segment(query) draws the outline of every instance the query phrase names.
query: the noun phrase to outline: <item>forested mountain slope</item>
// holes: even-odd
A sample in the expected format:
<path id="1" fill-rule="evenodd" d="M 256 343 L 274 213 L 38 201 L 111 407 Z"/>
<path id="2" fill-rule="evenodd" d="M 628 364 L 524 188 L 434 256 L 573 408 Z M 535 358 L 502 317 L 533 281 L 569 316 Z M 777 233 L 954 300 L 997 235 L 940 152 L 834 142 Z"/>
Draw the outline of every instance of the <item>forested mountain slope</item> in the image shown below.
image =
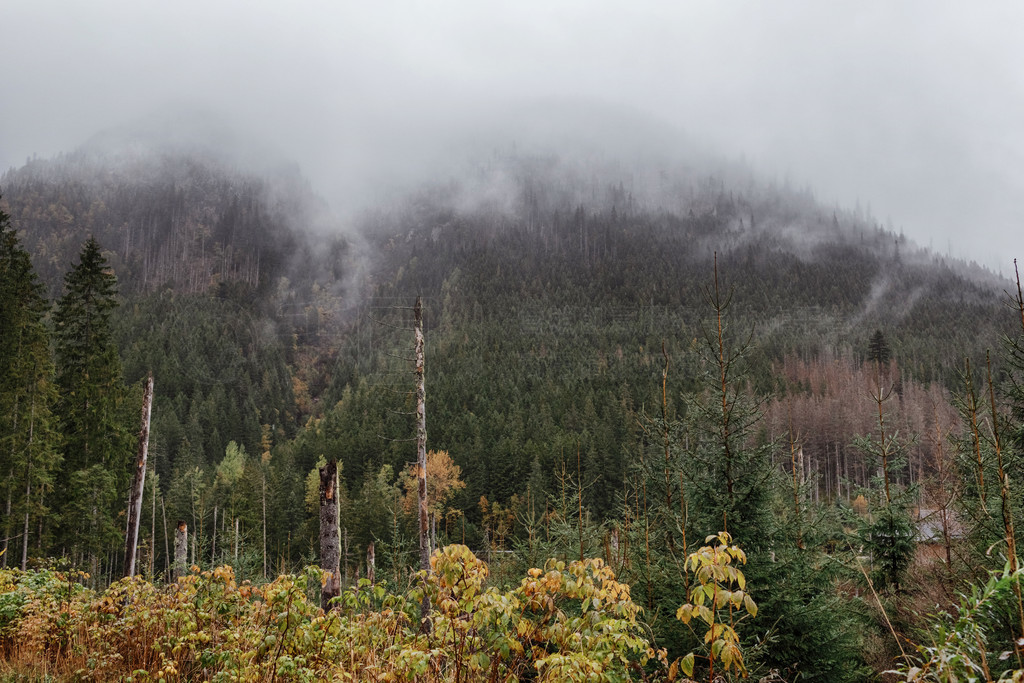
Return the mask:
<path id="1" fill-rule="evenodd" d="M 325 210 L 294 169 L 282 169 L 271 175 L 262 175 L 234 167 L 216 156 L 157 147 L 129 147 L 114 151 L 89 146 L 51 160 L 32 159 L 23 167 L 7 172 L 1 180 L 13 222 L 22 231 L 41 279 L 52 285 L 58 281 L 88 235 L 95 236 L 107 250 L 125 293 L 171 290 L 181 294 L 205 293 L 220 283 L 239 283 L 254 289 L 267 286 L 289 271 L 290 262 L 305 249 L 301 235 Z"/>
<path id="2" fill-rule="evenodd" d="M 822 207 L 807 193 L 761 184 L 749 178 L 729 182 L 684 171 L 642 169 L 656 184 L 600 160 L 581 171 L 578 161 L 510 155 L 492 157 L 464 182 L 440 183 L 369 217 L 363 230 L 374 248 L 373 293 L 353 332 L 342 337 L 334 380 L 324 429 L 336 435 L 330 450 L 343 454 L 347 476 L 358 482 L 383 460 L 400 470 L 408 460 L 411 423 L 383 410 L 403 411 L 401 364 L 393 360 L 408 348 L 408 311 L 400 310 L 419 295 L 426 298 L 431 445 L 450 450 L 469 482 L 460 504 L 471 509 L 482 495 L 503 501 L 526 494 L 528 472 L 547 491 L 556 491 L 558 469 L 581 454 L 580 476 L 588 482 L 586 500 L 593 510 L 607 515 L 617 503 L 627 471 L 644 447 L 641 413 L 660 412 L 663 364 L 671 358 L 668 382 L 669 415 L 682 415 L 682 397 L 696 389 L 701 370 L 695 350 L 713 327 L 707 302 L 715 254 L 723 289 L 733 293 L 727 320 L 735 340 L 751 339 L 744 381 L 762 397 L 820 390 L 783 369 L 784 362 L 835 365 L 855 375 L 868 355 L 868 338 L 880 330 L 905 383 L 928 396 L 928 382 L 957 389 L 964 358 L 982 358 L 1014 322 L 1004 311 L 1002 285 L 989 272 L 930 254 L 858 213 Z M 852 414 L 871 407 L 866 376 L 849 385 L 847 427 L 808 451 L 808 458 L 844 457 L 866 416 Z M 371 354 L 369 349 L 389 348 L 391 355 Z M 360 415 L 361 429 L 351 427 L 352 415 Z"/>
<path id="3" fill-rule="evenodd" d="M 489 318 L 536 309 L 591 308 L 598 318 L 614 309 L 621 316 L 669 312 L 694 319 L 703 310 L 701 288 L 708 283 L 712 254 L 717 252 L 725 285 L 736 287 L 735 309 L 756 325 L 759 345 L 768 340 L 780 349 L 820 350 L 825 347 L 858 346 L 875 327 L 890 331 L 904 361 L 927 373 L 977 347 L 971 339 L 990 340 L 997 295 L 1009 285 L 983 269 L 937 256 L 884 229 L 862 212 L 820 206 L 809 193 L 761 183 L 748 177 L 727 181 L 681 169 L 644 169 L 657 183 L 633 170 L 598 160 L 587 176 L 569 161 L 509 155 L 490 162 L 471 183 L 454 182 L 429 188 L 396 209 L 376 216 L 366 229 L 378 246 L 379 295 L 448 296 L 453 312 L 481 307 Z"/>
<path id="4" fill-rule="evenodd" d="M 1020 503 L 994 494 L 990 482 L 1020 479 L 1021 350 L 992 354 L 992 418 L 1004 445 L 982 433 L 977 397 L 988 380 L 987 351 L 1016 336 L 1021 317 L 1004 306 L 1006 283 L 976 266 L 935 255 L 882 227 L 865 211 L 822 206 L 809 191 L 763 182 L 741 167 L 563 152 L 493 151 L 412 190 L 391 195 L 341 230 L 295 169 L 189 144 L 156 147 L 129 137 L 9 171 L 0 181 L 3 198 L 4 327 L 0 329 L 3 511 L 0 562 L 44 563 L 59 555 L 101 584 L 120 576 L 124 509 L 143 378 L 152 371 L 155 383 L 141 566 L 155 577 L 169 570 L 174 522 L 190 528 L 189 563 L 231 563 L 240 578 L 260 579 L 317 559 L 319 464 L 339 460 L 343 580 L 364 575 L 374 546 L 377 576 L 402 586 L 415 557 L 414 424 L 411 317 L 417 297 L 424 307 L 431 528 L 438 544 L 459 540 L 489 559 L 498 583 L 546 559 L 598 557 L 629 584 L 655 639 L 677 658 L 700 645 L 673 615 L 691 595 L 680 557 L 724 525 L 752 560 L 745 571 L 763 617 L 742 643 L 764 672 L 775 668 L 813 680 L 863 680 L 866 664 L 885 670 L 895 658 L 879 618 L 865 615 L 858 565 L 868 549 L 873 580 L 886 595 L 903 595 L 919 513 L 956 510 L 970 530 L 952 541 L 943 524 L 945 549 L 965 578 L 996 565 L 989 550 L 1006 538 L 996 521 L 1021 518 Z M 899 617 L 912 624 L 921 610 L 899 606 Z"/>
<path id="5" fill-rule="evenodd" d="M 873 332 L 881 330 L 904 381 L 955 386 L 964 356 L 979 358 L 1013 322 L 1001 311 L 1001 283 L 987 271 L 929 253 L 879 225 L 863 211 L 821 206 L 808 191 L 761 182 L 744 169 L 723 165 L 710 173 L 676 162 L 504 151 L 477 158 L 458 174 L 364 212 L 355 232 L 323 234 L 331 220 L 295 169 L 249 172 L 234 160 L 193 147 L 158 148 L 135 143 L 87 147 L 54 160 L 33 160 L 0 181 L 12 221 L 51 293 L 87 236 L 97 237 L 119 282 L 122 304 L 114 320 L 127 383 L 155 371 L 154 462 L 172 514 L 200 519 L 221 495 L 196 483 L 212 474 L 231 440 L 274 464 L 269 534 L 278 545 L 302 525 L 304 478 L 320 457 L 340 457 L 350 490 L 356 491 L 389 464 L 393 477 L 412 459 L 408 393 L 409 306 L 421 295 L 426 309 L 430 445 L 451 452 L 468 485 L 451 503 L 476 527 L 483 524 L 480 496 L 505 505 L 532 489 L 545 495 L 558 490 L 561 468 L 577 467 L 592 511 L 602 517 L 619 505 L 628 470 L 648 444 L 643 416 L 661 410 L 662 375 L 667 358 L 667 415 L 682 418 L 686 396 L 697 389 L 701 366 L 695 350 L 708 328 L 707 294 L 715 256 L 723 290 L 733 292 L 728 321 L 735 340 L 751 340 L 744 381 L 760 396 L 814 390 L 794 377 L 794 358 L 809 368 L 827 358 L 856 374 Z M 385 518 L 352 529 L 362 543 L 385 534 Z M 846 449 L 853 431 L 840 429 L 820 447 Z M 248 476 L 250 494 L 268 474 L 254 465 Z"/>
<path id="6" fill-rule="evenodd" d="M 222 461 L 228 442 L 235 441 L 251 453 L 261 453 L 265 439 L 286 438 L 312 408 L 305 372 L 320 376 L 331 351 L 309 337 L 344 307 L 360 257 L 345 236 L 313 237 L 329 218 L 324 205 L 293 166 L 278 163 L 243 168 L 244 160 L 188 136 L 172 144 L 155 140 L 150 130 L 104 135 L 74 152 L 49 160 L 34 159 L 0 178 L 4 206 L 44 286 L 54 301 L 62 294 L 61 281 L 89 237 L 95 237 L 117 282 L 119 305 L 110 321 L 128 385 L 135 385 L 151 370 L 156 378 L 151 460 L 175 516 L 199 494 L 187 476 Z"/>

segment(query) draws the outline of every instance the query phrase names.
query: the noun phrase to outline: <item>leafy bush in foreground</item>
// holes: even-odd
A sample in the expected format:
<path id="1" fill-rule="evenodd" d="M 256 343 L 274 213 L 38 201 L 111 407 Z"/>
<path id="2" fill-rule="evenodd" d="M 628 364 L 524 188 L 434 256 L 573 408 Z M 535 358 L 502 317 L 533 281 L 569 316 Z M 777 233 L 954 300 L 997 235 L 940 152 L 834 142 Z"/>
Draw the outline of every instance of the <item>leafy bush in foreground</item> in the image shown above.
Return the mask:
<path id="1" fill-rule="evenodd" d="M 416 587 L 401 595 L 364 580 L 341 595 L 329 613 L 320 609 L 315 588 L 322 571 L 311 567 L 299 576 L 285 575 L 261 587 L 237 582 L 230 566 L 191 574 L 163 588 L 137 578 L 118 581 L 102 594 L 88 592 L 60 572 L 0 572 L 0 634 L 6 666 L 18 671 L 76 680 L 347 681 L 610 681 L 645 680 L 643 666 L 654 656 L 663 662 L 664 654 L 653 652 L 642 632 L 628 586 L 615 580 L 614 574 L 599 558 L 569 563 L 549 561 L 543 569 L 531 569 L 516 588 L 506 591 L 483 586 L 489 569 L 464 546 L 453 545 L 436 551 L 431 560 L 432 574 L 420 574 Z M 424 595 L 435 607 L 425 619 L 420 611 Z"/>
<path id="2" fill-rule="evenodd" d="M 954 613 L 945 612 L 931 617 L 930 634 L 932 645 L 917 645 L 917 657 L 909 660 L 898 673 L 906 683 L 957 683 L 961 681 L 993 681 L 1017 683 L 1024 680 L 1024 670 L 1020 664 L 1021 642 L 1014 643 L 1005 641 L 1006 630 L 1000 633 L 1000 624 L 1005 624 L 1008 612 L 1013 613 L 1014 585 L 1018 583 L 1024 573 L 1019 570 L 1013 573 L 1008 566 L 1001 573 L 993 571 L 984 585 L 971 585 L 968 593 L 963 594 Z"/>

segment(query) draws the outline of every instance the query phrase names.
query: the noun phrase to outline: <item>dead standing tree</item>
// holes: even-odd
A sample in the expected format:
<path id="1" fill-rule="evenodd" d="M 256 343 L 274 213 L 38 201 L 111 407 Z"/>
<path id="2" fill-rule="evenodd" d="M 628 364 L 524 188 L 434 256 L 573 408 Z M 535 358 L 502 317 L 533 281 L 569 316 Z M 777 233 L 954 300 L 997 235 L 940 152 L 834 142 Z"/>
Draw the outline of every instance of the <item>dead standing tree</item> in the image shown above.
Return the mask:
<path id="1" fill-rule="evenodd" d="M 172 569 L 172 582 L 176 582 L 180 578 L 186 574 L 188 543 L 188 531 L 186 522 L 180 519 L 177 523 L 174 538 L 174 561 Z"/>
<path id="2" fill-rule="evenodd" d="M 417 455 L 418 509 L 420 562 L 420 570 L 430 573 L 430 558 L 431 550 L 430 543 L 426 475 L 427 471 L 426 446 L 424 346 L 423 321 L 421 299 L 417 297 L 414 309 L 414 331 L 415 347 L 414 351 L 416 383 Z M 422 605 L 422 625 L 429 630 L 430 599 L 424 594 Z"/>
<path id="3" fill-rule="evenodd" d="M 147 378 L 143 398 L 141 414 L 141 424 L 135 470 L 128 511 L 128 527 L 126 537 L 125 576 L 130 577 L 134 575 L 136 563 L 136 554 L 146 471 L 153 393 L 153 377 L 151 372 Z"/>
<path id="4" fill-rule="evenodd" d="M 332 460 L 319 469 L 320 481 L 320 544 L 321 569 L 325 572 L 321 595 L 321 606 L 325 612 L 331 608 L 330 601 L 341 594 L 340 554 L 338 488 L 337 460 Z"/>
<path id="5" fill-rule="evenodd" d="M 424 368 L 424 339 L 421 301 L 418 296 L 414 307 L 415 325 L 414 331 L 415 343 L 414 355 L 415 359 L 416 388 L 417 452 L 418 512 L 420 561 L 420 569 L 429 572 L 430 568 L 429 562 L 431 551 L 430 543 L 426 475 L 427 470 L 426 453 L 425 393 Z"/>

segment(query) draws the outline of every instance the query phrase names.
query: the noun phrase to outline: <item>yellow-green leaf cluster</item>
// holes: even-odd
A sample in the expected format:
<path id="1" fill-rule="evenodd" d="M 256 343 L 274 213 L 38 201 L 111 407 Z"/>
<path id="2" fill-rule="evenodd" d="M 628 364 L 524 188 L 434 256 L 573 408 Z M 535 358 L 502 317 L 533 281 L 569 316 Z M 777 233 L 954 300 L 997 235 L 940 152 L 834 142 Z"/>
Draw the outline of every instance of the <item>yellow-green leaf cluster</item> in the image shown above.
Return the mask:
<path id="1" fill-rule="evenodd" d="M 746 579 L 738 565 L 746 564 L 746 556 L 740 548 L 732 543 L 732 537 L 725 531 L 706 537 L 705 545 L 687 557 L 685 569 L 693 574 L 696 581 L 689 589 L 687 602 L 680 606 L 676 613 L 677 619 L 688 625 L 694 622 L 702 622 L 706 630 L 703 637 L 705 651 L 702 657 L 708 664 L 709 678 L 713 678 L 716 662 L 725 670 L 745 677 L 747 672 L 736 627 L 744 618 L 757 616 L 757 605 L 746 591 Z M 694 652 L 675 661 L 670 669 L 670 679 L 674 679 L 680 669 L 687 676 L 693 676 L 697 658 Z"/>

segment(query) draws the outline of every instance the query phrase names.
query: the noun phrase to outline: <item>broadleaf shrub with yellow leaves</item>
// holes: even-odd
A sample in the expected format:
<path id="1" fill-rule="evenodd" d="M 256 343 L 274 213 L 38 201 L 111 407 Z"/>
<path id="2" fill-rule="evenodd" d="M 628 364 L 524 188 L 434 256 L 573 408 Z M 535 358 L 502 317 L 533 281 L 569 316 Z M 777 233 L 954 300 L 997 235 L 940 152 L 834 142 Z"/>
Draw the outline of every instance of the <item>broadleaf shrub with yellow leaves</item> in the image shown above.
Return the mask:
<path id="1" fill-rule="evenodd" d="M 688 601 L 677 609 L 676 617 L 685 624 L 702 623 L 706 630 L 703 639 L 705 650 L 701 658 L 705 661 L 709 681 L 715 680 L 716 661 L 723 671 L 746 677 L 747 673 L 736 627 L 744 618 L 757 616 L 757 605 L 746 591 L 746 578 L 737 565 L 746 563 L 746 555 L 739 547 L 733 544 L 731 536 L 723 531 L 705 538 L 706 545 L 688 556 L 685 567 L 694 574 L 696 581 L 689 589 Z M 697 657 L 696 653 L 690 653 L 670 666 L 670 678 L 674 678 L 679 669 L 688 676 L 693 676 Z"/>
<path id="2" fill-rule="evenodd" d="M 664 667 L 664 653 L 652 650 L 637 619 L 640 609 L 631 600 L 628 586 L 616 580 L 612 571 L 599 558 L 569 563 L 551 560 L 542 568 L 531 569 L 517 587 L 504 591 L 485 585 L 489 569 L 466 546 L 452 545 L 434 552 L 430 573 L 421 572 L 413 589 L 399 595 L 364 579 L 341 594 L 325 614 L 314 592 L 322 572 L 313 566 L 300 575 L 284 575 L 261 587 L 237 582 L 230 566 L 192 573 L 167 586 L 157 586 L 137 578 L 118 581 L 101 594 L 88 591 L 60 572 L 0 571 L 0 644 L 3 656 L 0 674 L 49 675 L 56 680 L 209 681 L 581 681 L 605 682 L 646 680 L 645 664 Z M 424 594 L 434 607 L 428 615 L 420 614 Z"/>

